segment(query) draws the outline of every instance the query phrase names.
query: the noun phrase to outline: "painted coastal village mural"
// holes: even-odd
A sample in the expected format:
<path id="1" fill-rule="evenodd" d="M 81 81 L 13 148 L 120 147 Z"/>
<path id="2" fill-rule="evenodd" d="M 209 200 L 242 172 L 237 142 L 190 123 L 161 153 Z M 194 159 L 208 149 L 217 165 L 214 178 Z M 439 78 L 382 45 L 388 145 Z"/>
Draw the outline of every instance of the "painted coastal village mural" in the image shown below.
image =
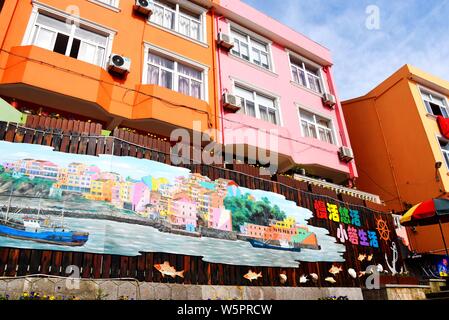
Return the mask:
<path id="1" fill-rule="evenodd" d="M 313 203 L 313 211 L 302 207 L 278 194 L 260 190 L 252 190 L 240 187 L 233 181 L 222 179 L 213 180 L 185 169 L 143 159 L 105 155 L 97 157 L 56 152 L 51 147 L 0 142 L 0 246 L 33 249 L 73 251 L 134 256 L 142 252 L 156 252 L 200 256 L 207 262 L 235 265 L 248 265 L 264 267 L 297 267 L 299 261 L 343 263 L 348 244 L 379 250 L 379 242 L 389 240 L 388 228 L 377 225 L 370 230 L 364 230 L 359 212 L 317 199 Z M 154 267 L 165 276 L 182 276 L 182 272 L 165 263 Z M 328 229 L 310 224 L 311 220 L 331 220 L 339 227 L 332 235 Z M 245 277 L 251 282 L 262 275 L 250 271 Z M 341 267 L 335 266 L 329 271 L 334 274 L 341 272 Z M 357 258 L 369 260 L 373 257 L 366 254 Z"/>

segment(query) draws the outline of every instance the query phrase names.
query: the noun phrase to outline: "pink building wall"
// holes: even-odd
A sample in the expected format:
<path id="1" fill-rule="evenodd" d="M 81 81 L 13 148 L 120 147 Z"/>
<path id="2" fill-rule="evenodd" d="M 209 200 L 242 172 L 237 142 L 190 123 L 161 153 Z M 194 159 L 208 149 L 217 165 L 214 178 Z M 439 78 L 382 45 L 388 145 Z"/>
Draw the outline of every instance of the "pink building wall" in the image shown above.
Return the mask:
<path id="1" fill-rule="evenodd" d="M 338 150 L 343 145 L 350 147 L 348 135 L 338 95 L 333 86 L 328 84 L 329 80 L 333 83 L 331 66 L 332 62 L 329 50 L 240 1 L 232 0 L 221 0 L 221 6 L 225 9 L 216 16 L 217 35 L 219 31 L 229 35 L 230 30 L 229 20 L 256 33 L 271 41 L 272 62 L 274 66 L 274 72 L 268 71 L 244 61 L 220 48 L 217 57 L 219 71 L 220 93 L 234 93 L 234 82 L 248 85 L 279 98 L 281 127 L 268 122 L 238 113 L 224 113 L 223 125 L 225 130 L 224 139 L 224 144 L 247 144 L 246 135 L 256 135 L 259 129 L 269 130 L 273 128 L 277 130 L 279 152 L 288 161 L 280 166 L 287 170 L 289 165 L 294 164 L 311 165 L 316 164 L 342 172 L 351 177 L 356 177 L 357 173 L 354 162 L 348 163 L 339 161 Z M 323 81 L 326 92 L 333 93 L 337 98 L 337 104 L 334 110 L 324 106 L 320 95 L 292 83 L 292 77 L 288 53 L 285 46 L 293 52 L 325 67 L 329 67 L 330 71 L 326 74 L 323 69 Z M 299 112 L 299 106 L 332 120 L 336 144 L 329 144 L 316 139 L 303 137 L 301 130 Z M 248 130 L 245 135 L 241 134 L 242 129 Z M 258 146 L 265 148 L 259 141 Z M 269 29 L 262 27 L 267 25 Z"/>
<path id="2" fill-rule="evenodd" d="M 212 228 L 225 231 L 232 231 L 232 215 L 230 211 L 225 209 L 226 208 L 214 208 L 210 214 L 209 227 Z"/>
<path id="3" fill-rule="evenodd" d="M 170 217 L 171 223 L 178 225 L 192 225 L 197 228 L 197 208 L 196 204 L 192 201 L 187 199 L 178 199 L 173 202 L 173 213 Z"/>

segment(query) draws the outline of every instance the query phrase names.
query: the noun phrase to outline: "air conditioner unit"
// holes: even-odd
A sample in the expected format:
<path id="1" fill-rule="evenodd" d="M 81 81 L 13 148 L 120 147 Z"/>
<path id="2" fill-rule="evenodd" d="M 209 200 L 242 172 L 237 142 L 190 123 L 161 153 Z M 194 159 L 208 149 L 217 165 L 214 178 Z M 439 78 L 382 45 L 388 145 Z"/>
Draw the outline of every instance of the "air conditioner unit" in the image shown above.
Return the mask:
<path id="1" fill-rule="evenodd" d="M 229 35 L 223 33 L 219 33 L 217 42 L 219 46 L 229 51 L 234 47 L 234 42 Z"/>
<path id="2" fill-rule="evenodd" d="M 241 100 L 237 96 L 227 93 L 226 92 L 223 96 L 223 107 L 229 110 L 236 112 L 240 110 L 241 108 Z"/>
<path id="3" fill-rule="evenodd" d="M 153 11 L 153 5 L 152 1 L 148 0 L 137 0 L 135 1 L 134 10 L 140 13 L 141 14 L 148 16 L 148 17 L 152 15 Z"/>
<path id="4" fill-rule="evenodd" d="M 349 162 L 353 160 L 354 159 L 354 155 L 352 149 L 348 147 L 342 146 L 339 151 L 339 154 L 340 160 L 347 162 Z"/>
<path id="5" fill-rule="evenodd" d="M 108 64 L 108 70 L 115 73 L 123 75 L 128 73 L 130 72 L 131 64 L 131 59 L 122 56 L 117 54 L 112 54 L 109 59 Z"/>
<path id="6" fill-rule="evenodd" d="M 325 93 L 323 97 L 323 102 L 325 106 L 332 108 L 336 105 L 336 99 L 334 95 L 327 93 Z"/>

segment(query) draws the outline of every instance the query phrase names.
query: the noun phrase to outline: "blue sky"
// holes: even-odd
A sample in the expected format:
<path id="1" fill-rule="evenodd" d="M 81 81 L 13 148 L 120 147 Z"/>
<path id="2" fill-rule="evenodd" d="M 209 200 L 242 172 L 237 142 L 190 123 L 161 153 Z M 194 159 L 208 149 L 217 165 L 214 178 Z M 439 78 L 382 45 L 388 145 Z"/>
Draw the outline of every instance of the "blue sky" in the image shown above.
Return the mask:
<path id="1" fill-rule="evenodd" d="M 330 49 L 334 60 L 334 74 L 341 99 L 348 99 L 365 94 L 406 63 L 413 65 L 437 76 L 449 80 L 449 34 L 449 0 L 281 0 L 245 0 L 243 1 Z M 366 10 L 369 5 L 376 5 L 380 10 L 380 30 L 369 30 L 366 26 L 367 15 Z"/>

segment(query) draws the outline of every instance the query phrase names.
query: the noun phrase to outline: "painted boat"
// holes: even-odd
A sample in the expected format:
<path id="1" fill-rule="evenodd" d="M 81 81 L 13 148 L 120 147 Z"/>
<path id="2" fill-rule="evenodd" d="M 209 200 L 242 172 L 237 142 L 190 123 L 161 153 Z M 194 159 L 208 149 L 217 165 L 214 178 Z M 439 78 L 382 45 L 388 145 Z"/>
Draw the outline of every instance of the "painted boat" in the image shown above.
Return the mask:
<path id="1" fill-rule="evenodd" d="M 253 239 L 248 239 L 248 240 L 254 248 L 269 249 L 287 251 L 296 252 L 300 252 L 302 248 L 290 246 L 284 246 L 280 245 L 272 244 L 268 242 L 264 242 L 259 240 Z"/>
<path id="2" fill-rule="evenodd" d="M 21 240 L 26 240 L 49 244 L 67 246 L 83 246 L 88 241 L 89 233 L 70 231 L 66 231 L 62 229 L 44 229 L 46 228 L 32 229 L 27 228 L 15 222 L 10 222 L 0 221 L 0 236 L 4 236 L 9 238 Z"/>

